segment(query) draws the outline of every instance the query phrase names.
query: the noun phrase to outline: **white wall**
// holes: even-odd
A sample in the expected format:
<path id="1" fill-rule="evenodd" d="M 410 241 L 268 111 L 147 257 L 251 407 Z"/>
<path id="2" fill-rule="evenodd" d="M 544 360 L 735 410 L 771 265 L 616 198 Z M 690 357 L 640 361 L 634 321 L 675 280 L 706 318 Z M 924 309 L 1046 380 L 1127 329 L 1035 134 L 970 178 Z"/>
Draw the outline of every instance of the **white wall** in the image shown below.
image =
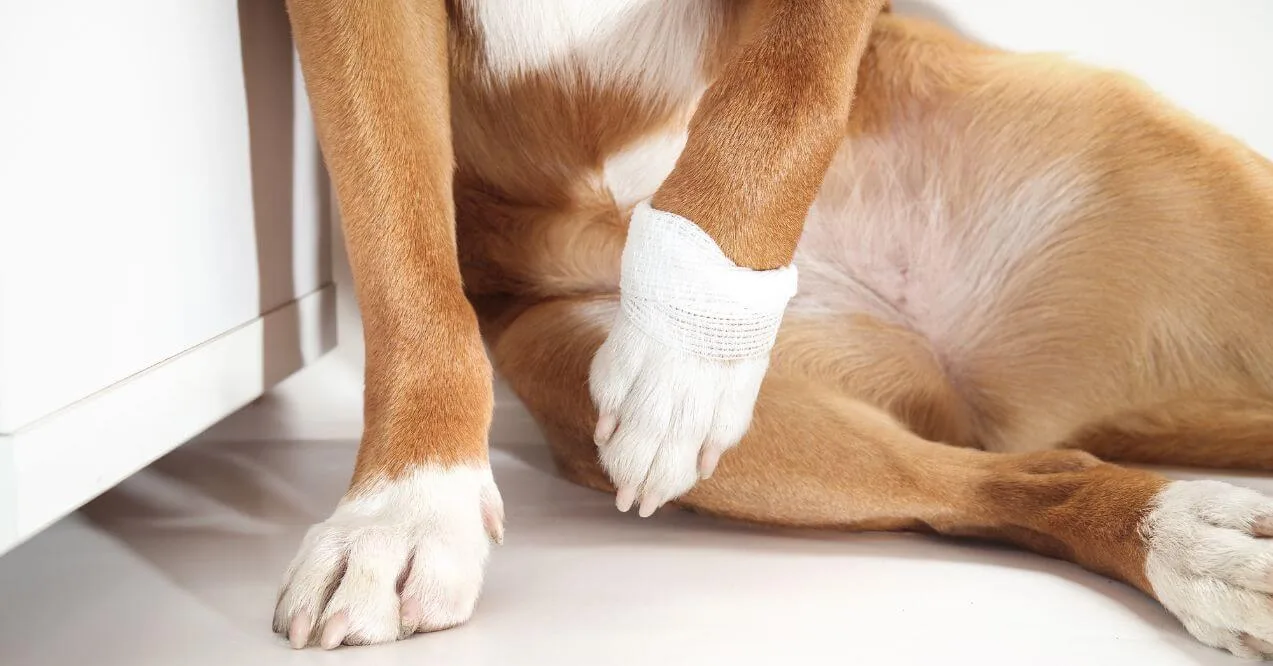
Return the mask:
<path id="1" fill-rule="evenodd" d="M 894 0 L 895 12 L 925 16 L 985 43 L 1010 50 L 1063 53 L 1092 64 L 1120 69 L 1135 74 L 1178 104 L 1241 139 L 1266 156 L 1273 156 L 1273 3 L 1268 0 L 900 0 Z"/>

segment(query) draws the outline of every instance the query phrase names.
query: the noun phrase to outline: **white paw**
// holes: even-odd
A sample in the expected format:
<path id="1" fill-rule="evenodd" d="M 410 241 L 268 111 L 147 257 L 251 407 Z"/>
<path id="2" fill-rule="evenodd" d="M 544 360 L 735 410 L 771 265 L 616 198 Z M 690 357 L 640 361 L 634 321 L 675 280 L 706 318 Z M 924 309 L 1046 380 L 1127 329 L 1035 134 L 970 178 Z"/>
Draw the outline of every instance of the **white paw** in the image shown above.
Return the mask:
<path id="1" fill-rule="evenodd" d="M 501 499 L 488 467 L 422 467 L 399 479 L 382 482 L 343 500 L 329 520 L 311 527 L 287 572 L 274 615 L 274 631 L 287 636 L 293 647 L 300 648 L 317 641 L 327 650 L 342 644 L 359 645 L 391 641 L 422 631 L 440 630 L 461 624 L 471 616 L 481 588 L 490 539 L 501 540 L 503 515 Z"/>
<path id="2" fill-rule="evenodd" d="M 673 349 L 643 333 L 620 311 L 611 333 L 593 360 L 590 377 L 591 394 L 600 414 L 595 437 L 601 463 L 618 489 L 616 504 L 624 512 L 637 502 L 641 516 L 649 516 L 660 506 L 688 491 L 698 479 L 710 476 L 723 452 L 739 442 L 749 427 L 758 393 L 768 365 L 768 356 L 742 360 L 713 360 Z"/>
<path id="3" fill-rule="evenodd" d="M 1238 656 L 1255 659 L 1273 656 L 1273 555 L 1273 529 L 1273 499 L 1255 491 L 1213 481 L 1178 481 L 1168 484 L 1156 497 L 1154 506 L 1140 526 L 1147 545 L 1146 574 L 1158 598 L 1196 638 L 1209 645 L 1225 649 Z"/>

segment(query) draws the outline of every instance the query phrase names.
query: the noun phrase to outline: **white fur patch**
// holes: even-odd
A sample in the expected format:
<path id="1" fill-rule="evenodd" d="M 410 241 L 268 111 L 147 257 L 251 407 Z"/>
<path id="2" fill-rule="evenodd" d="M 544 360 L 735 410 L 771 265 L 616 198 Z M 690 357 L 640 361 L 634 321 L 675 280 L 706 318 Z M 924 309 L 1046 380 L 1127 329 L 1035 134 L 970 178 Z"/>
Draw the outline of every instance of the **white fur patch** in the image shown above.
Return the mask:
<path id="1" fill-rule="evenodd" d="M 1148 548 L 1145 571 L 1156 595 L 1167 609 L 1177 616 L 1191 633 L 1203 642 L 1249 659 L 1266 656 L 1267 642 L 1273 642 L 1273 541 L 1264 537 L 1273 536 L 1273 499 L 1255 491 L 1213 481 L 1175 481 L 1166 486 L 1157 496 L 1154 506 L 1142 522 L 1141 531 Z"/>
<path id="2" fill-rule="evenodd" d="M 487 66 L 497 77 L 512 78 L 529 73 L 551 71 L 580 74 L 595 83 L 644 86 L 671 97 L 704 87 L 702 79 L 702 57 L 712 24 L 719 9 L 714 0 L 679 0 L 667 3 L 661 0 L 466 0 L 482 34 Z"/>
<path id="3" fill-rule="evenodd" d="M 681 495 L 712 472 L 721 453 L 738 443 L 749 427 L 760 385 L 768 366 L 768 356 L 734 361 L 713 360 L 685 353 L 662 344 L 632 324 L 620 310 L 613 329 L 592 363 L 590 389 L 601 415 L 596 436 L 601 464 L 619 489 L 616 504 L 624 512 L 636 501 L 641 516 L 648 516 L 661 505 Z"/>
<path id="4" fill-rule="evenodd" d="M 489 537 L 502 538 L 503 505 L 488 467 L 422 467 L 401 478 L 382 482 L 342 502 L 328 520 L 310 528 L 285 577 L 274 619 L 274 631 L 287 635 L 295 648 L 319 641 L 324 647 L 392 641 L 418 631 L 442 629 L 462 623 L 470 617 L 479 594 L 489 548 Z M 407 575 L 400 595 L 396 585 L 405 571 Z"/>
<path id="5" fill-rule="evenodd" d="M 636 143 L 607 158 L 603 167 L 604 183 L 619 208 L 626 209 L 651 196 L 672 171 L 687 142 L 688 132 L 683 128 L 676 131 L 655 134 L 641 139 Z"/>

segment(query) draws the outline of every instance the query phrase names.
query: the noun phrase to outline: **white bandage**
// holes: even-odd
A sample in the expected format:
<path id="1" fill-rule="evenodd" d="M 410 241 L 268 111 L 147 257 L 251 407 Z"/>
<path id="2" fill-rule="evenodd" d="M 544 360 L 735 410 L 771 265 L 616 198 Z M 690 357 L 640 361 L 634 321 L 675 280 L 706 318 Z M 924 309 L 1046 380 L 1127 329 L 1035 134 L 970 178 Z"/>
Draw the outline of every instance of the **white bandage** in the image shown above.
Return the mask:
<path id="1" fill-rule="evenodd" d="M 653 209 L 648 201 L 640 203 L 633 212 L 622 260 L 621 285 L 621 307 L 629 322 L 669 347 L 706 358 L 729 361 L 767 356 L 773 346 L 788 301 L 796 294 L 797 272 L 795 265 L 763 271 L 736 266 L 720 249 L 714 240 L 697 225 L 678 215 Z"/>

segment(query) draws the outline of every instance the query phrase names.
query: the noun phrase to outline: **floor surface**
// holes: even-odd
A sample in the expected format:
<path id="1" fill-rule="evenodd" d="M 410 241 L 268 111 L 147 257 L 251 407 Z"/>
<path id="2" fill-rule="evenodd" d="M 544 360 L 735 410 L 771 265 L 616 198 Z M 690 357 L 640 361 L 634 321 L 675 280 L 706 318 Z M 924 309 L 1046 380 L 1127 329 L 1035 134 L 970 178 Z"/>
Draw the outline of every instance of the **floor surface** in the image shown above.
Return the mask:
<path id="1" fill-rule="evenodd" d="M 646 521 L 614 511 L 611 497 L 570 485 L 556 476 L 537 434 L 514 400 L 502 400 L 493 437 L 495 473 L 508 507 L 508 540 L 494 555 L 476 618 L 466 627 L 378 647 L 294 652 L 268 630 L 277 582 L 308 524 L 324 519 L 346 484 L 358 433 L 359 381 L 356 371 L 327 360 L 289 380 L 281 392 L 259 401 L 0 559 L 0 664 L 7 666 L 93 666 L 311 664 L 579 665 L 614 664 L 1000 664 L 1023 665 L 1236 664 L 1237 660 L 1197 644 L 1155 603 L 1133 590 L 1070 565 L 1010 550 L 910 535 L 854 535 L 765 531 L 667 510 Z M 1273 481 L 1247 478 L 1237 480 L 1273 492 Z"/>

